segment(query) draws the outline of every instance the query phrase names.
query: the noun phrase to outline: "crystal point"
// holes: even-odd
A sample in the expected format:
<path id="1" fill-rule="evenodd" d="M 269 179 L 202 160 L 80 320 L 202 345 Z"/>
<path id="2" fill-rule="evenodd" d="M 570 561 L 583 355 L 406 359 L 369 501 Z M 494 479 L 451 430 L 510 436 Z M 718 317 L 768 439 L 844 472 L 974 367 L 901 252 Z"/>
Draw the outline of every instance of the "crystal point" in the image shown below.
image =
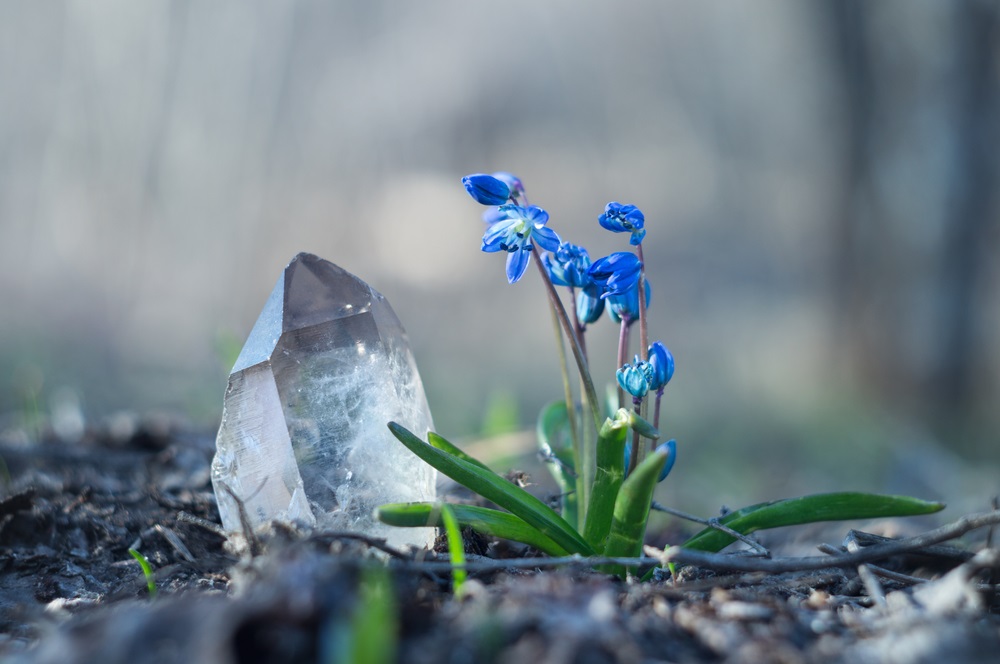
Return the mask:
<path id="1" fill-rule="evenodd" d="M 354 531 L 386 539 L 391 546 L 432 546 L 435 532 L 431 528 L 405 529 L 388 527 L 374 520 L 373 508 L 388 502 L 430 501 L 435 499 L 435 471 L 412 454 L 392 436 L 385 424 L 395 420 L 421 437 L 434 428 L 424 391 L 403 327 L 384 297 L 352 274 L 316 256 L 301 252 L 286 266 L 252 330 L 230 374 L 212 469 L 212 480 L 224 528 L 231 533 L 242 533 L 240 502 L 249 525 L 255 529 L 276 519 L 325 528 Z"/>

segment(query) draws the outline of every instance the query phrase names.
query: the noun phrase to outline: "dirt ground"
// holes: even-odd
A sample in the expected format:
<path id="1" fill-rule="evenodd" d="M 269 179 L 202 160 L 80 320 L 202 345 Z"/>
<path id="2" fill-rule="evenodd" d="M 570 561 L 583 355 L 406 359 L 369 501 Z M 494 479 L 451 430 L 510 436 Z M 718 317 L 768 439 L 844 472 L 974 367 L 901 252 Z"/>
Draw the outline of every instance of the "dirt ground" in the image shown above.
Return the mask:
<path id="1" fill-rule="evenodd" d="M 460 598 L 453 596 L 449 571 L 434 565 L 435 553 L 418 560 L 389 557 L 390 598 L 373 631 L 360 631 L 358 619 L 370 605 L 362 581 L 370 569 L 386 560 L 371 544 L 330 532 L 301 537 L 279 528 L 265 543 L 262 555 L 241 559 L 226 550 L 208 477 L 214 439 L 138 422 L 127 436 L 100 431 L 73 445 L 54 442 L 0 446 L 6 476 L 0 496 L 0 660 L 16 662 L 161 662 L 208 663 L 348 661 L 353 639 L 365 637 L 400 662 L 976 662 L 995 661 L 1000 650 L 1000 600 L 989 576 L 998 556 L 974 566 L 968 555 L 899 556 L 877 563 L 904 576 L 881 577 L 877 585 L 864 582 L 856 568 L 774 574 L 725 572 L 686 567 L 677 579 L 624 582 L 581 567 L 517 567 L 519 559 L 534 554 L 510 544 L 469 536 L 466 541 L 473 570 Z M 154 569 L 158 595 L 152 598 L 130 547 L 143 552 Z"/>

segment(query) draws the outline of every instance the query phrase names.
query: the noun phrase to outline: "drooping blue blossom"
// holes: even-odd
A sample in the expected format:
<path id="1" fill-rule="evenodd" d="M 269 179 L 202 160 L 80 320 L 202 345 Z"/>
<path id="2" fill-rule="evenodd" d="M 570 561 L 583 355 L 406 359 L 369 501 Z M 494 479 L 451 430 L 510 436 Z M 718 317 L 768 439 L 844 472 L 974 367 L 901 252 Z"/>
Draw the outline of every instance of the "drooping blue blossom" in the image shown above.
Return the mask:
<path id="1" fill-rule="evenodd" d="M 600 297 L 599 290 L 589 288 L 585 288 L 577 293 L 576 304 L 577 317 L 582 324 L 587 325 L 594 323 L 599 319 L 605 308 L 605 300 Z"/>
<path id="2" fill-rule="evenodd" d="M 546 226 L 549 217 L 546 211 L 536 206 L 523 207 L 512 204 L 505 204 L 498 208 L 503 217 L 489 226 L 482 239 L 482 252 L 493 252 L 504 251 L 508 253 L 506 271 L 509 283 L 513 284 L 521 278 L 529 264 L 534 241 L 544 249 L 551 251 L 557 250 L 560 242 L 558 235 Z"/>
<path id="3" fill-rule="evenodd" d="M 616 233 L 625 232 L 631 233 L 630 244 L 634 246 L 641 244 L 646 232 L 644 228 L 644 214 L 635 205 L 624 205 L 617 202 L 611 202 L 606 205 L 605 213 L 599 216 L 599 224 L 606 229 Z"/>
<path id="4" fill-rule="evenodd" d="M 609 315 L 616 324 L 620 324 L 624 318 L 630 326 L 639 319 L 639 310 L 640 306 L 638 294 L 638 284 L 636 283 L 630 290 L 625 293 L 611 296 L 607 298 Z M 645 299 L 646 308 L 648 309 L 651 301 L 651 287 L 648 281 L 644 281 Z"/>
<path id="5" fill-rule="evenodd" d="M 502 180 L 492 175 L 479 173 L 466 176 L 462 178 L 463 185 L 472 198 L 483 205 L 497 206 L 506 204 L 511 195 L 510 187 Z"/>
<path id="6" fill-rule="evenodd" d="M 666 462 L 658 478 L 658 482 L 662 482 L 667 477 L 674 466 L 677 455 L 677 445 L 676 440 L 671 439 L 656 447 L 655 453 L 665 454 L 667 458 Z"/>
<path id="7" fill-rule="evenodd" d="M 662 342 L 657 341 L 649 346 L 648 353 L 649 363 L 653 369 L 653 378 L 650 382 L 649 389 L 656 391 L 662 390 L 666 384 L 670 381 L 674 373 L 675 367 L 675 361 L 673 355 L 665 346 Z"/>
<path id="8" fill-rule="evenodd" d="M 636 364 L 626 364 L 616 372 L 616 378 L 619 385 L 623 390 L 631 395 L 635 401 L 641 399 L 647 394 L 649 388 L 647 379 L 642 367 L 636 366 Z"/>
<path id="9" fill-rule="evenodd" d="M 544 264 L 554 285 L 576 288 L 585 288 L 591 284 L 592 280 L 588 272 L 591 265 L 589 254 L 585 248 L 568 242 L 561 242 L 554 253 L 545 253 L 542 258 Z"/>
<path id="10" fill-rule="evenodd" d="M 637 283 L 640 277 L 642 264 L 634 253 L 628 252 L 615 252 L 594 262 L 588 271 L 590 276 L 596 284 L 602 288 L 602 293 L 601 297 L 606 298 L 611 296 L 625 293 Z"/>

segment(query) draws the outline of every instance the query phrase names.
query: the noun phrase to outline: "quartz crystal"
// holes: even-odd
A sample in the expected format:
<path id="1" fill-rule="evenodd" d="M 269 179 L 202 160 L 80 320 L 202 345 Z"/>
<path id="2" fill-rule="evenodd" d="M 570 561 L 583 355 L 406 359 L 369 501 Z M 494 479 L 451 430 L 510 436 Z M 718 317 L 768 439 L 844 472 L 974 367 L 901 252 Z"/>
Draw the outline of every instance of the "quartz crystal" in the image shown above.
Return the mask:
<path id="1" fill-rule="evenodd" d="M 436 472 L 397 441 L 385 425 L 394 420 L 423 438 L 433 426 L 423 387 L 402 326 L 385 298 L 354 275 L 316 256 L 301 252 L 285 268 L 250 334 L 230 374 L 212 469 L 212 480 L 224 528 L 235 536 L 243 532 L 240 506 L 250 527 L 256 529 L 276 519 L 313 527 L 352 531 L 386 539 L 390 545 L 425 547 L 433 544 L 433 528 L 392 528 L 375 521 L 373 508 L 388 502 L 434 501 Z"/>

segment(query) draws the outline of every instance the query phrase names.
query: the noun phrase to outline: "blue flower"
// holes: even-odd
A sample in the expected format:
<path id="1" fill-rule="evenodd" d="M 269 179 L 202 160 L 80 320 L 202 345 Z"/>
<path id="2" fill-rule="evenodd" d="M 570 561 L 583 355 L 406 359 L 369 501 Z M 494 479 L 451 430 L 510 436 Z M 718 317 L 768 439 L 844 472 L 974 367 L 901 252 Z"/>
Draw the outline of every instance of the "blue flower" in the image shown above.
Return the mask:
<path id="1" fill-rule="evenodd" d="M 630 252 L 615 252 L 593 263 L 588 272 L 594 282 L 602 288 L 602 293 L 601 297 L 606 298 L 613 295 L 623 294 L 635 286 L 639 279 L 642 265 L 637 256 Z"/>
<path id="2" fill-rule="evenodd" d="M 616 378 L 619 385 L 624 391 L 629 393 L 636 400 L 643 398 L 647 394 L 649 387 L 646 375 L 642 368 L 632 364 L 626 364 L 616 372 Z"/>
<path id="3" fill-rule="evenodd" d="M 649 346 L 648 351 L 649 363 L 653 369 L 653 380 L 650 381 L 650 390 L 662 390 L 665 385 L 670 381 L 674 373 L 675 367 L 675 363 L 673 355 L 659 340 Z"/>
<path id="4" fill-rule="evenodd" d="M 638 286 L 636 283 L 628 292 L 618 295 L 614 295 L 607 298 L 609 315 L 615 323 L 621 323 L 624 318 L 630 325 L 639 319 L 639 307 Z M 645 300 L 647 310 L 651 301 L 651 288 L 648 281 L 644 281 Z"/>
<path id="5" fill-rule="evenodd" d="M 654 453 L 663 454 L 667 456 L 666 462 L 657 480 L 661 482 L 665 479 L 672 469 L 676 461 L 677 453 L 677 445 L 676 440 L 672 439 L 657 446 Z"/>
<path id="6" fill-rule="evenodd" d="M 600 215 L 599 220 L 600 225 L 606 229 L 616 233 L 625 232 L 631 232 L 630 245 L 640 245 L 646 233 L 644 226 L 644 215 L 635 205 L 623 205 L 617 202 L 609 202 L 606 207 L 604 214 Z"/>
<path id="7" fill-rule="evenodd" d="M 554 285 L 576 288 L 584 288 L 593 283 L 587 271 L 592 264 L 587 250 L 583 247 L 566 242 L 561 242 L 554 253 L 545 253 L 542 258 L 544 264 Z"/>
<path id="8" fill-rule="evenodd" d="M 511 195 L 511 190 L 505 182 L 491 175 L 483 174 L 472 174 L 462 178 L 463 185 L 472 198 L 481 204 L 493 206 L 506 204 Z"/>
<path id="9" fill-rule="evenodd" d="M 594 289 L 586 288 L 577 293 L 576 304 L 577 316 L 580 322 L 586 325 L 592 324 L 598 320 L 604 311 L 605 305 L 605 300 L 598 295 L 591 292 Z"/>
<path id="10" fill-rule="evenodd" d="M 560 242 L 558 235 L 546 226 L 549 217 L 546 211 L 536 206 L 523 207 L 512 204 L 500 205 L 498 212 L 504 216 L 489 226 L 482 239 L 482 252 L 493 252 L 504 251 L 508 253 L 506 271 L 509 283 L 513 284 L 521 278 L 529 264 L 533 240 L 544 249 L 551 251 L 557 250 Z"/>

